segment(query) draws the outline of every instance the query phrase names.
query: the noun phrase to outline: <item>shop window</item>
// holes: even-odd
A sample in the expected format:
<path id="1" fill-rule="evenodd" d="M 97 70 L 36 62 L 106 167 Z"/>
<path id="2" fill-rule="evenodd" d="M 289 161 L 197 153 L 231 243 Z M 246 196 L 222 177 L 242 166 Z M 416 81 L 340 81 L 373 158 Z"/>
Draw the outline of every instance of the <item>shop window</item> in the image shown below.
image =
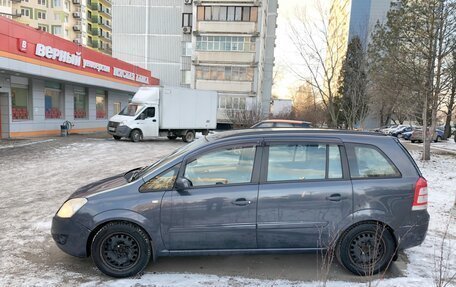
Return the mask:
<path id="1" fill-rule="evenodd" d="M 59 119 L 63 118 L 63 107 L 64 99 L 62 89 L 62 85 L 58 83 L 52 82 L 45 82 L 45 119 Z"/>
<path id="2" fill-rule="evenodd" d="M 27 120 L 31 119 L 30 115 L 31 113 L 31 99 L 28 85 L 14 84 L 12 82 L 11 87 L 12 109 L 12 118 L 14 121 Z"/>
<path id="3" fill-rule="evenodd" d="M 120 113 L 121 109 L 121 103 L 119 102 L 114 102 L 113 105 L 113 114 L 116 115 Z"/>
<path id="4" fill-rule="evenodd" d="M 107 92 L 103 90 L 97 90 L 96 93 L 96 119 L 106 119 L 107 117 Z"/>
<path id="5" fill-rule="evenodd" d="M 75 88 L 74 89 L 74 118 L 77 119 L 87 119 L 88 117 L 88 97 L 87 88 L 77 87 Z"/>

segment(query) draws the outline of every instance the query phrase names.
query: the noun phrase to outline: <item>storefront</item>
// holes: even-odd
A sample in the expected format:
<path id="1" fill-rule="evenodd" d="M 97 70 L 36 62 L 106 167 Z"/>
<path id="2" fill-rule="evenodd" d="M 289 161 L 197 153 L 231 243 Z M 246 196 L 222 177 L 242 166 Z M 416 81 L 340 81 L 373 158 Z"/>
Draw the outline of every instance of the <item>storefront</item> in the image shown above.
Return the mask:
<path id="1" fill-rule="evenodd" d="M 86 48 L 55 36 L 13 21 L 0 16 L 0 138 L 8 138 L 27 137 L 45 135 L 54 135 L 60 133 L 60 125 L 67 120 L 74 124 L 73 132 L 88 132 L 105 130 L 108 118 L 117 113 L 126 105 L 133 94 L 141 86 L 159 85 L 159 80 L 152 77 L 150 71 L 138 67 Z"/>

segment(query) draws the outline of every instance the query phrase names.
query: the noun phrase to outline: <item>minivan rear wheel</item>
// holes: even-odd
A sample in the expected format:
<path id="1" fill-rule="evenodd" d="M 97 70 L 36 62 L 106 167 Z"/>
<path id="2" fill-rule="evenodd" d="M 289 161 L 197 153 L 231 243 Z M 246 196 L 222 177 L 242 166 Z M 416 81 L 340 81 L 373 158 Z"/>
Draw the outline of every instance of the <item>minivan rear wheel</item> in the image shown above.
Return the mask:
<path id="1" fill-rule="evenodd" d="M 100 271 L 109 276 L 120 278 L 133 276 L 144 270 L 148 265 L 151 255 L 151 246 L 150 241 L 146 233 L 140 228 L 135 225 L 125 222 L 112 222 L 102 227 L 96 234 L 92 242 L 91 251 L 93 261 Z"/>
<path id="2" fill-rule="evenodd" d="M 392 262 L 395 251 L 395 241 L 389 230 L 381 224 L 370 223 L 358 225 L 347 231 L 341 238 L 337 247 L 336 256 L 341 264 L 350 271 L 356 275 L 365 276 L 374 275 L 387 269 Z"/>

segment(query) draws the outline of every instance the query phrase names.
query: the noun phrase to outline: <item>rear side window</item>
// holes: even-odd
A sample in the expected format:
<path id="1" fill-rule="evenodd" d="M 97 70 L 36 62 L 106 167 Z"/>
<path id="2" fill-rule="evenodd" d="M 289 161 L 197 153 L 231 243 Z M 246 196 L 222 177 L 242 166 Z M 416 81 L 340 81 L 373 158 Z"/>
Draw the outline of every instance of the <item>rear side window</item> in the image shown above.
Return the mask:
<path id="1" fill-rule="evenodd" d="M 394 177 L 400 177 L 401 175 L 398 170 L 387 156 L 377 148 L 373 146 L 365 145 L 358 145 L 354 144 L 349 146 L 349 162 L 350 168 L 351 178 L 371 178 Z"/>
<path id="2" fill-rule="evenodd" d="M 280 144 L 276 145 L 271 145 L 269 149 L 267 181 L 271 182 L 278 181 L 313 180 L 336 179 L 341 179 L 343 176 L 341 159 L 339 147 L 335 145 L 315 144 Z"/>

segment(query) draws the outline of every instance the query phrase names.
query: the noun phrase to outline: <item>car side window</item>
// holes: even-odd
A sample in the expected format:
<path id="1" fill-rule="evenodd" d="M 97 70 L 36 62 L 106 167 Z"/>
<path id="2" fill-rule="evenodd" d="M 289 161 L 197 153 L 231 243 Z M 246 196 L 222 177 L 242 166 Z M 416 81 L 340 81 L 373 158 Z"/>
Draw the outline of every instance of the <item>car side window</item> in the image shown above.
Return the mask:
<path id="1" fill-rule="evenodd" d="M 269 122 L 264 122 L 266 123 L 262 123 L 257 126 L 259 128 L 271 128 L 275 125 L 273 123 Z"/>
<path id="2" fill-rule="evenodd" d="M 156 191 L 165 190 L 171 190 L 174 186 L 175 181 L 180 167 L 180 164 L 176 165 L 154 177 L 141 186 L 139 190 L 142 192 Z"/>
<path id="3" fill-rule="evenodd" d="M 280 181 L 303 180 L 317 180 L 342 178 L 342 167 L 340 153 L 338 146 L 334 145 L 316 144 L 280 144 L 278 145 L 271 145 L 269 149 L 267 181 Z"/>
<path id="4" fill-rule="evenodd" d="M 155 107 L 149 107 L 141 113 L 137 118 L 138 119 L 154 118 L 155 116 Z"/>
<path id="5" fill-rule="evenodd" d="M 293 126 L 292 124 L 288 123 L 277 122 L 276 124 L 275 122 L 275 127 L 280 128 L 292 128 Z"/>
<path id="6" fill-rule="evenodd" d="M 230 184 L 251 183 L 256 147 L 254 146 L 249 146 L 247 147 L 235 147 L 218 150 L 202 155 L 188 163 L 185 170 L 184 177 L 191 181 L 193 187 Z"/>
<path id="7" fill-rule="evenodd" d="M 397 177 L 401 176 L 398 170 L 386 156 L 376 148 L 372 146 L 366 145 L 352 145 L 352 150 L 349 157 L 350 173 L 352 178 L 366 178 L 393 177 Z"/>

